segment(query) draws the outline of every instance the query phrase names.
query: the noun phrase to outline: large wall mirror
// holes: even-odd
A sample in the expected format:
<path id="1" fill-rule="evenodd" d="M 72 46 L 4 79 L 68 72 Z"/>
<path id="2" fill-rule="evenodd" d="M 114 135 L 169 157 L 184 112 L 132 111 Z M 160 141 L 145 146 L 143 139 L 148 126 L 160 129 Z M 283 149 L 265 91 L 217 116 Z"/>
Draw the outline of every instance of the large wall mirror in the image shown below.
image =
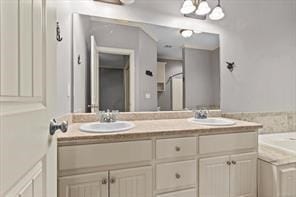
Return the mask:
<path id="1" fill-rule="evenodd" d="M 73 99 L 72 104 L 73 112 L 93 112 L 97 110 L 117 110 L 121 112 L 138 111 L 172 111 L 189 110 L 204 107 L 210 109 L 220 109 L 220 58 L 219 35 L 203 32 L 196 32 L 155 25 L 74 14 L 73 19 Z"/>

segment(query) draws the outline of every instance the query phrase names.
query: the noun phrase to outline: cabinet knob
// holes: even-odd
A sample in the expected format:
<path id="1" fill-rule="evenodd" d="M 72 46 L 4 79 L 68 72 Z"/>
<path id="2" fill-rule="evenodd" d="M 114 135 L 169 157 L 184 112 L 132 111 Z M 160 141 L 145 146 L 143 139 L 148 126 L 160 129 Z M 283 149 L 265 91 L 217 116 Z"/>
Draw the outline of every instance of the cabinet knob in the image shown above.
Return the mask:
<path id="1" fill-rule="evenodd" d="M 178 146 L 175 147 L 176 152 L 178 152 L 182 149 Z"/>
<path id="2" fill-rule="evenodd" d="M 105 179 L 102 179 L 102 183 L 103 185 L 107 184 L 107 178 L 103 178 Z"/>
<path id="3" fill-rule="evenodd" d="M 178 173 L 175 174 L 176 179 L 180 179 L 181 177 L 182 176 Z"/>
<path id="4" fill-rule="evenodd" d="M 235 165 L 236 165 L 237 162 L 236 161 L 232 161 L 232 164 Z"/>
<path id="5" fill-rule="evenodd" d="M 115 178 L 111 178 L 110 181 L 111 184 L 113 184 L 117 181 L 116 180 Z"/>
<path id="6" fill-rule="evenodd" d="M 231 162 L 229 161 L 226 162 L 227 165 L 231 165 Z"/>

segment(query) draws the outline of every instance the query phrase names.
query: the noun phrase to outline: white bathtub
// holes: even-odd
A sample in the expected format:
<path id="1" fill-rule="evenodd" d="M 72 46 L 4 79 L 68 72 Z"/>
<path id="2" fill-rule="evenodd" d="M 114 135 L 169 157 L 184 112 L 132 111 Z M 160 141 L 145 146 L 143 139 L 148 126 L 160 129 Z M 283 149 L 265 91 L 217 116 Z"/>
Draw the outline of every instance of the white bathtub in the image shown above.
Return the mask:
<path id="1" fill-rule="evenodd" d="M 291 153 L 296 154 L 296 132 L 292 132 L 288 133 L 283 133 L 271 134 L 259 135 L 259 144 L 270 146 L 277 149 L 284 151 L 290 152 Z"/>

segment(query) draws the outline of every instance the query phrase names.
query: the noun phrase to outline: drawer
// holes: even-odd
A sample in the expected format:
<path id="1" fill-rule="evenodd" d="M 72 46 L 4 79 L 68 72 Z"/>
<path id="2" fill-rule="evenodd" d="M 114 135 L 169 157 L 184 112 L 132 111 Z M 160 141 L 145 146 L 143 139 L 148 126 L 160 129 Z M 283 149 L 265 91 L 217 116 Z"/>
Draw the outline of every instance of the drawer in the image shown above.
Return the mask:
<path id="1" fill-rule="evenodd" d="M 225 134 L 218 135 L 200 136 L 199 139 L 199 148 L 200 154 L 215 153 L 219 152 L 232 151 L 242 149 L 247 149 L 256 148 L 258 140 L 257 139 L 257 132 L 249 132 L 245 133 Z"/>
<path id="2" fill-rule="evenodd" d="M 164 194 L 161 195 L 157 195 L 157 197 L 195 197 L 197 196 L 196 191 L 195 189 L 189 189 L 191 190 L 186 190 L 175 192 Z"/>
<path id="3" fill-rule="evenodd" d="M 110 165 L 131 163 L 136 162 L 151 161 L 152 157 L 152 140 L 144 140 L 142 141 L 135 141 L 114 143 L 83 145 L 67 146 L 59 147 L 58 152 L 58 156 L 59 170 L 68 170 L 73 169 L 93 167 Z"/>
<path id="4" fill-rule="evenodd" d="M 182 138 L 164 139 L 160 139 L 156 141 L 156 159 L 162 159 L 178 157 L 187 156 L 193 156 L 197 154 L 197 138 L 195 137 L 185 137 L 187 138 Z"/>
<path id="5" fill-rule="evenodd" d="M 196 162 L 195 160 L 192 160 L 188 161 L 176 162 L 172 163 L 158 164 L 156 168 L 156 186 L 157 190 L 170 189 L 171 189 L 188 186 L 195 186 L 196 182 Z"/>

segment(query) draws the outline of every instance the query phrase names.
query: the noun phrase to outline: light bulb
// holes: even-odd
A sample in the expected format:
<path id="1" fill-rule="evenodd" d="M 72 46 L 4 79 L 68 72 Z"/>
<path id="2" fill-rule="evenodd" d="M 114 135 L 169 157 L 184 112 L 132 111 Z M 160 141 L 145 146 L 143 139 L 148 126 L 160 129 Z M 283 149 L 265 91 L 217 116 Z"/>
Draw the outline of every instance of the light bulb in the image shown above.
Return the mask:
<path id="1" fill-rule="evenodd" d="M 121 3 L 127 5 L 131 4 L 135 2 L 135 0 L 120 0 Z"/>
<path id="2" fill-rule="evenodd" d="M 184 30 L 186 29 L 180 31 L 181 35 L 185 38 L 188 38 L 192 36 L 193 35 L 193 31 L 191 30 Z"/>
<path id="3" fill-rule="evenodd" d="M 181 9 L 180 10 L 181 13 L 184 14 L 189 14 L 195 11 L 196 8 L 192 1 L 193 0 L 185 0 L 183 4 Z"/>
<path id="4" fill-rule="evenodd" d="M 200 2 L 196 11 L 196 14 L 199 15 L 205 15 L 209 13 L 210 13 L 211 9 L 209 6 L 209 5 L 206 0 L 204 0 Z"/>
<path id="5" fill-rule="evenodd" d="M 225 14 L 224 14 L 223 10 L 219 4 L 217 7 L 215 7 L 211 14 L 209 16 L 210 19 L 213 20 L 222 20 L 220 19 L 224 18 Z"/>

